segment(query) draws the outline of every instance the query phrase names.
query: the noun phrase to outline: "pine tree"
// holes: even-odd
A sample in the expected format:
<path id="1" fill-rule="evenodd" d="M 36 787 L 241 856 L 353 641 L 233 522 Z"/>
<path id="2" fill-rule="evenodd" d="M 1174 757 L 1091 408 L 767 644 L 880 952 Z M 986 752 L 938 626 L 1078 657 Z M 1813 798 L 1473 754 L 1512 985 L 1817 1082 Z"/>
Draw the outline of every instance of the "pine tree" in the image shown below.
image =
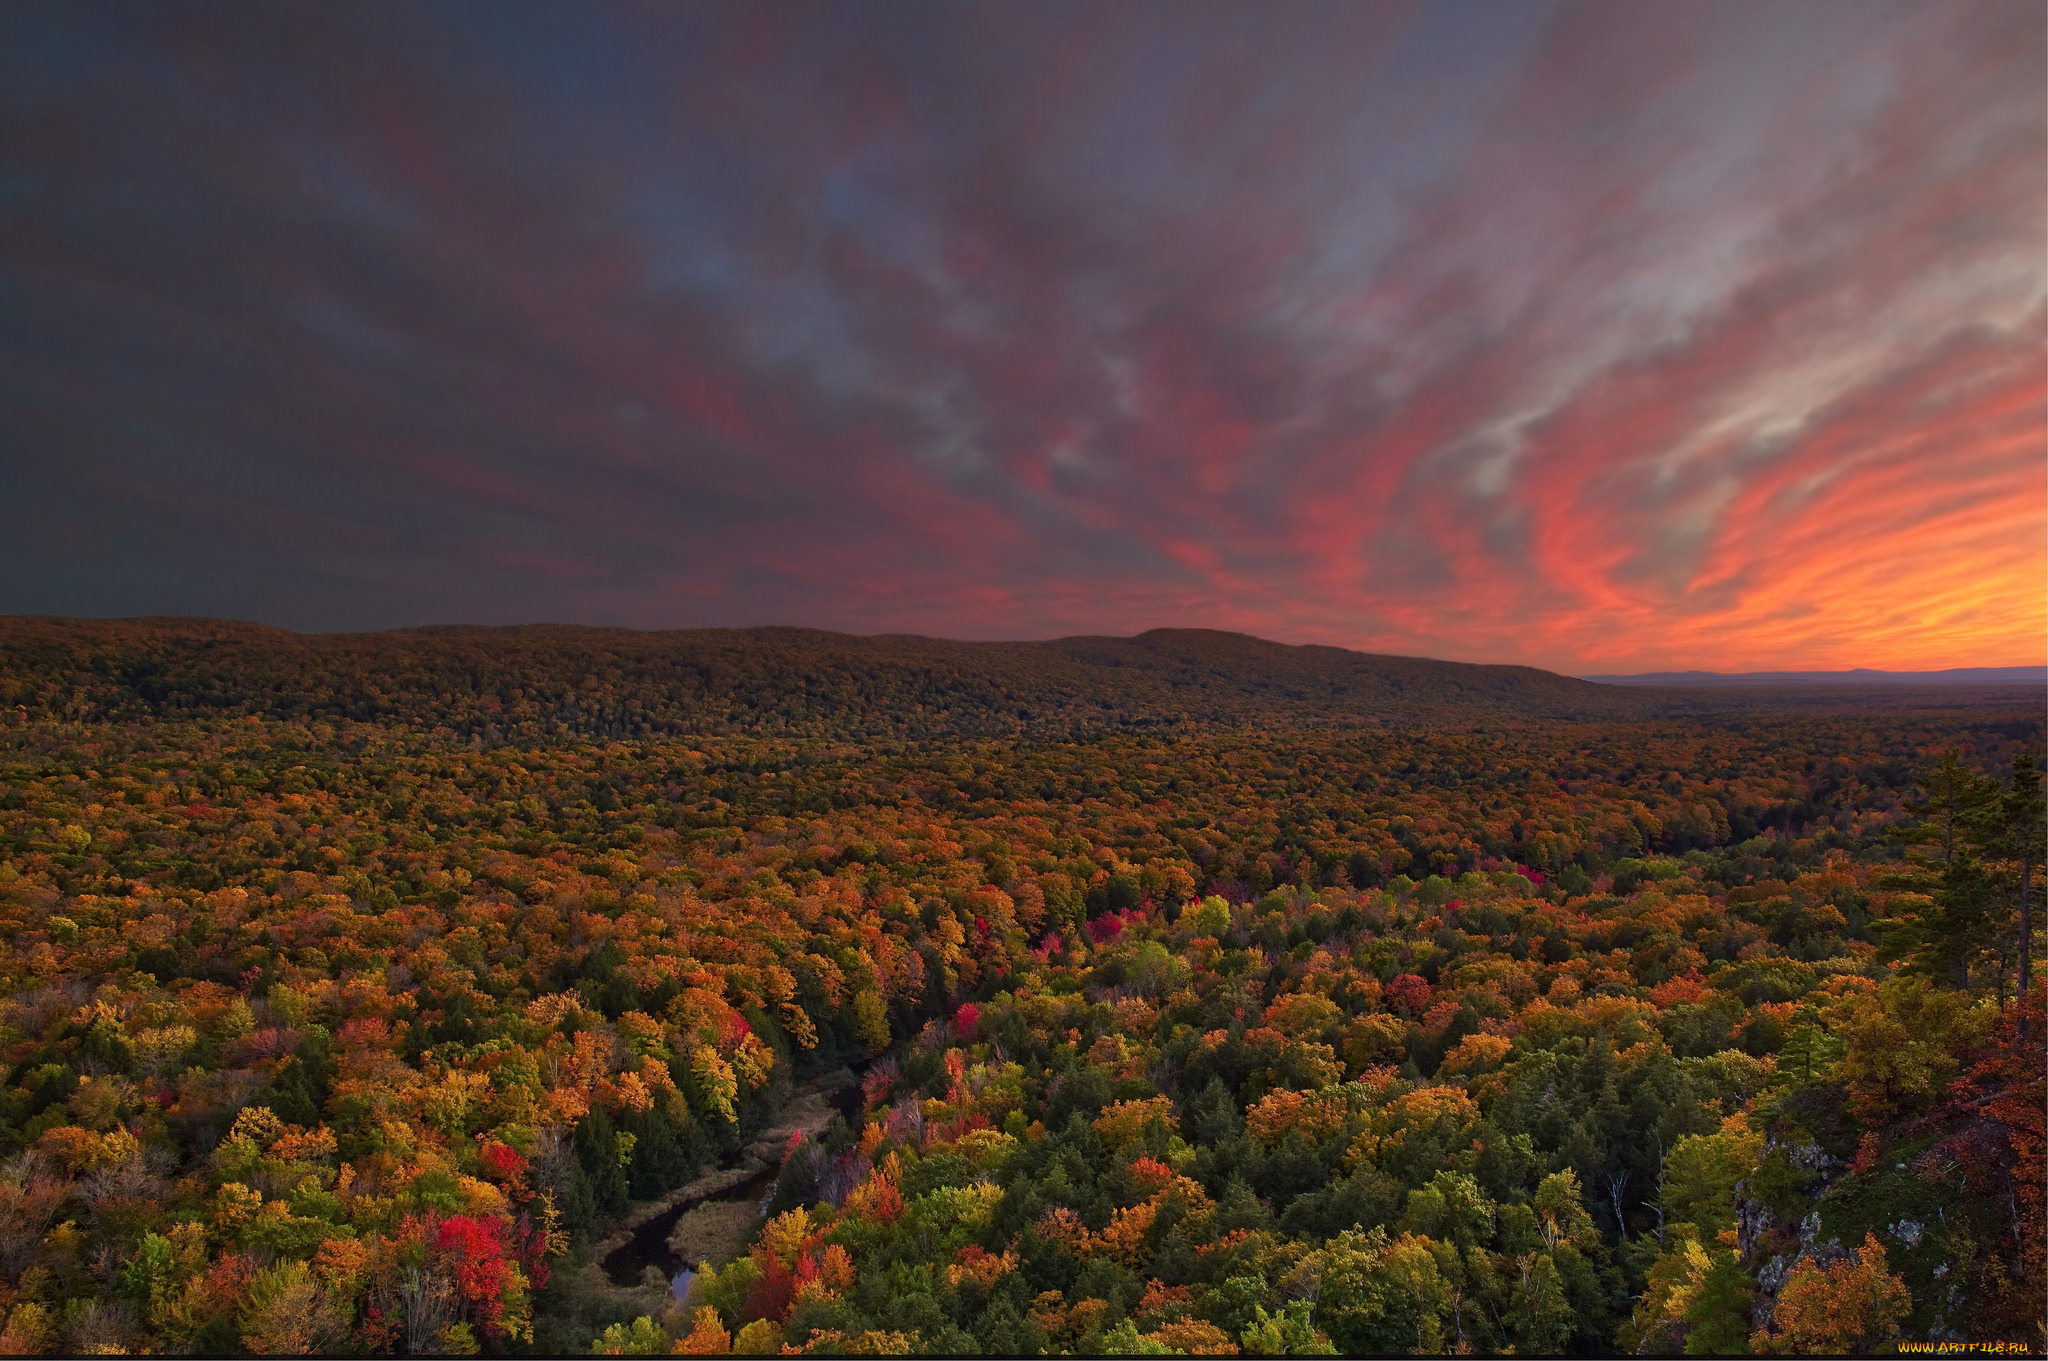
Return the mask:
<path id="1" fill-rule="evenodd" d="M 1684 1349 L 1688 1355 L 1718 1355 L 1741 1354 L 1749 1352 L 1749 1320 L 1754 1291 L 1734 1252 L 1717 1252 L 1684 1317 L 1689 1330 Z"/>
<path id="2" fill-rule="evenodd" d="M 1908 845 L 1909 871 L 1890 877 L 1889 887 L 1915 890 L 1914 910 L 1893 917 L 1880 928 L 1881 958 L 1901 960 L 1910 971 L 1941 977 L 1960 990 L 1968 985 L 1970 966 L 1984 949 L 1996 947 L 2000 936 L 1994 908 L 1995 886 L 1980 857 L 1995 848 L 2003 828 L 1998 784 L 1963 764 L 1957 751 L 1951 748 L 1919 780 L 1928 797 L 1906 805 L 1914 820 L 1895 834 Z"/>
<path id="3" fill-rule="evenodd" d="M 2042 779 L 2030 752 L 2015 753 L 2010 786 L 2001 800 L 2000 849 L 2009 862 L 2017 903 L 2018 929 L 2018 994 L 2024 998 L 2031 989 L 2034 882 L 2048 855 L 2044 850 L 2044 837 L 2048 837 L 2048 804 L 2044 804 Z"/>
<path id="4" fill-rule="evenodd" d="M 1948 863 L 1935 896 L 1937 911 L 1933 925 L 1935 936 L 1924 958 L 1926 963 L 1945 974 L 1951 986 L 1963 991 L 1968 986 L 1971 962 L 1986 948 L 1995 946 L 1998 935 L 1995 912 L 1996 889 L 1988 869 L 1968 849 L 1958 851 Z"/>
<path id="5" fill-rule="evenodd" d="M 1952 748 L 1943 752 L 1934 767 L 1921 776 L 1919 783 L 1928 795 L 1924 801 L 1907 803 L 1907 810 L 1921 820 L 1917 833 L 1909 833 L 1909 839 L 1938 850 L 1933 860 L 1937 872 L 1945 871 L 1962 850 L 1983 844 L 1993 829 L 1999 790 L 1995 782 L 1964 764 L 1958 751 Z"/>

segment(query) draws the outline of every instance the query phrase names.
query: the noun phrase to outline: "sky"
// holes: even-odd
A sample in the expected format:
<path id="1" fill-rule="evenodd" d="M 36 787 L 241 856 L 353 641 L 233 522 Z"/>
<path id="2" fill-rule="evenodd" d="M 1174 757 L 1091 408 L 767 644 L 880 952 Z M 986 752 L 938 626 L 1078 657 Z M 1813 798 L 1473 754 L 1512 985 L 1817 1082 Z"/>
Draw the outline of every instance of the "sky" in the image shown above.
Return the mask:
<path id="1" fill-rule="evenodd" d="M 2048 653 L 2048 8 L 2025 3 L 1532 4 L 736 4 L 132 5 L 10 2 L 0 27 L 0 613 L 228 616 L 311 630 L 545 621 L 656 627 L 783 625 L 995 639 L 1208 626 L 1376 651 L 1588 671 L 2015 665 Z"/>

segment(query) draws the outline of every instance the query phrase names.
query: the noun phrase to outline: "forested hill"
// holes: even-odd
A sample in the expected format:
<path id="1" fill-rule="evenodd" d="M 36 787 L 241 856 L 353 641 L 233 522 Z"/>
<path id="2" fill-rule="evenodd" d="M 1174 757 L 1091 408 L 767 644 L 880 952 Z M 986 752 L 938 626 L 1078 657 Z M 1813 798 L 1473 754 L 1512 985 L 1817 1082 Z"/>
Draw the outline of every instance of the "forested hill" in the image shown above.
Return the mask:
<path id="1" fill-rule="evenodd" d="M 1611 718 L 1646 713 L 1657 700 L 1526 667 L 1477 665 L 1272 643 L 1238 634 L 1199 630 L 1155 630 L 1132 638 L 1080 637 L 1041 642 L 963 642 L 902 635 L 863 637 L 789 627 L 651 632 L 559 626 L 426 628 L 367 634 L 301 634 L 251 624 L 188 619 L 96 620 L 0 618 L 0 702 L 17 723 L 225 717 L 368 721 L 499 740 L 750 732 L 855 739 L 1064 734 L 1078 729 L 1413 722 L 1448 717 Z"/>
<path id="2" fill-rule="evenodd" d="M 1921 1339 L 2039 1339 L 2043 1268 L 2040 692 L 1610 689 L 1534 671 L 1369 656 L 1205 632 L 987 645 L 776 630 L 660 634 L 543 628 L 314 636 L 209 621 L 0 621 L 0 1354 L 1405 1354 L 1846 1354 Z M 828 1082 L 842 1116 L 813 1121 Z"/>

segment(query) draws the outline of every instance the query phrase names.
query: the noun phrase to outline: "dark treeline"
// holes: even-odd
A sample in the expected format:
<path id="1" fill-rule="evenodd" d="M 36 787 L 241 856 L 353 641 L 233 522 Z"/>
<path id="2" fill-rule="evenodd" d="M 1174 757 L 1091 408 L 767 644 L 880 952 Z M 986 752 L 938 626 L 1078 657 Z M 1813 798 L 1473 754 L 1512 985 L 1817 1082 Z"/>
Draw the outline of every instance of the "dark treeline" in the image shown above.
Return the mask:
<path id="1" fill-rule="evenodd" d="M 1815 687 L 1802 692 L 1650 691 L 1592 684 L 1524 667 L 1473 665 L 1274 644 L 1236 634 L 1164 629 L 1130 638 L 1072 638 L 1040 643 L 972 643 L 902 636 L 871 638 L 788 628 L 654 633 L 569 627 L 431 628 L 377 634 L 304 635 L 252 625 L 200 620 L 102 621 L 0 618 L 0 708 L 18 725 L 246 716 L 357 722 L 449 735 L 490 744 L 689 735 L 938 740 L 1001 736 L 1069 737 L 1109 730 L 1272 728 L 1314 723 L 1350 726 L 1547 718 L 1579 720 L 1723 715 L 1797 708 L 1851 710 L 1900 702 L 1862 689 Z M 1930 708 L 1977 704 L 1983 696 L 1933 690 L 1906 701 Z"/>

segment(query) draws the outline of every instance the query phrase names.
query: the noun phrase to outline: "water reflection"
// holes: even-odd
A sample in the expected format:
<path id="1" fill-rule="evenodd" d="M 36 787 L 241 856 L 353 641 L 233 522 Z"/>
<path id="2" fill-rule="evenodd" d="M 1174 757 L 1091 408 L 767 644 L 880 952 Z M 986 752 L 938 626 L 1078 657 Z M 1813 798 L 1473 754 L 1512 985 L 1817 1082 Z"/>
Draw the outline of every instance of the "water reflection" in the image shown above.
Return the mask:
<path id="1" fill-rule="evenodd" d="M 729 1204 L 749 1206 L 757 1220 L 766 1214 L 780 1178 L 783 1147 L 778 1131 L 775 1137 L 726 1157 L 723 1170 L 732 1171 L 751 1166 L 751 1175 L 713 1194 L 692 1197 L 667 1208 L 634 1228 L 626 1241 L 602 1259 L 602 1269 L 614 1284 L 627 1288 L 641 1284 L 650 1266 L 670 1278 L 675 1299 L 683 1300 L 696 1274 L 669 1245 L 681 1217 L 706 1205 Z M 857 1127 L 865 1104 L 858 1078 L 870 1065 L 864 1064 L 836 1079 L 825 1079 L 805 1093 L 813 1101 L 821 1098 L 852 1126 Z M 807 1132 L 814 1140 L 820 1131 L 815 1127 Z"/>

